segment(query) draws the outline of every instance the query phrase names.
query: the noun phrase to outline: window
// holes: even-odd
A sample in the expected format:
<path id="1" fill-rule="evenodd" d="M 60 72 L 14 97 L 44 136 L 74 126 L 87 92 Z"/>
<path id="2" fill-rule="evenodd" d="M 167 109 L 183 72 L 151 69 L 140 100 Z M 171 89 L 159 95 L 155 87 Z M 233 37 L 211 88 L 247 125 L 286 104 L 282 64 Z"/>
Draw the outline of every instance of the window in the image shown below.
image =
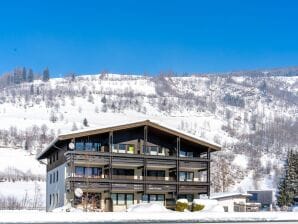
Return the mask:
<path id="1" fill-rule="evenodd" d="M 164 202 L 165 198 L 166 197 L 162 194 L 148 194 L 150 195 L 145 194 L 143 195 L 142 196 L 142 202 L 147 203 L 156 201 L 160 202 Z"/>
<path id="2" fill-rule="evenodd" d="M 58 169 L 56 172 L 56 182 L 58 182 Z"/>
<path id="3" fill-rule="evenodd" d="M 84 171 L 84 176 L 88 176 L 88 177 L 92 176 L 92 168 L 90 167 L 86 167 Z"/>
<path id="4" fill-rule="evenodd" d="M 252 195 L 249 199 L 251 200 L 249 201 L 256 202 L 257 202 L 258 196 L 258 194 L 256 193 L 251 193 Z"/>
<path id="5" fill-rule="evenodd" d="M 56 193 L 56 204 L 59 205 L 58 197 L 58 193 Z"/>
<path id="6" fill-rule="evenodd" d="M 96 152 L 100 151 L 101 145 L 100 143 L 94 143 L 93 150 L 94 151 L 98 151 Z"/>
<path id="7" fill-rule="evenodd" d="M 102 173 L 102 169 L 97 167 L 84 167 L 76 166 L 75 168 L 75 172 L 76 176 L 81 177 L 86 176 L 91 177 L 96 176 L 100 176 Z"/>
<path id="8" fill-rule="evenodd" d="M 113 175 L 119 175 L 130 176 L 134 176 L 134 170 L 132 169 L 113 169 Z"/>
<path id="9" fill-rule="evenodd" d="M 49 204 L 52 205 L 52 195 L 50 193 L 49 198 Z"/>
<path id="10" fill-rule="evenodd" d="M 126 197 L 126 204 L 128 205 L 132 205 L 133 203 L 133 194 L 127 194 Z"/>
<path id="11" fill-rule="evenodd" d="M 161 170 L 148 170 L 147 172 L 147 176 L 154 177 L 165 177 L 165 171 Z"/>
<path id="12" fill-rule="evenodd" d="M 165 153 L 165 152 L 164 148 L 160 147 L 158 149 L 158 155 L 164 155 Z"/>
<path id="13" fill-rule="evenodd" d="M 88 151 L 92 151 L 93 147 L 91 142 L 86 142 L 85 145 L 85 150 Z"/>
<path id="14" fill-rule="evenodd" d="M 192 172 L 183 172 L 183 171 L 179 173 L 179 181 L 193 181 L 194 175 L 194 173 Z"/>
<path id="15" fill-rule="evenodd" d="M 76 142 L 75 145 L 75 149 L 79 151 L 83 151 L 84 149 L 84 142 Z"/>
<path id="16" fill-rule="evenodd" d="M 157 146 L 147 146 L 147 149 L 145 149 L 144 145 L 143 147 L 143 151 L 145 154 L 156 155 L 164 155 L 165 150 L 164 149 L 163 147 Z"/>
<path id="17" fill-rule="evenodd" d="M 55 171 L 53 174 L 53 183 L 55 183 Z"/>
<path id="18" fill-rule="evenodd" d="M 161 201 L 164 202 L 164 198 L 165 200 L 164 195 L 157 195 L 157 201 Z"/>
<path id="19" fill-rule="evenodd" d="M 186 199 L 190 202 L 193 201 L 194 197 L 194 195 L 190 194 L 181 194 L 181 196 L 180 194 L 178 198 L 181 199 Z"/>
<path id="20" fill-rule="evenodd" d="M 56 160 L 58 160 L 58 150 L 56 153 Z"/>
<path id="21" fill-rule="evenodd" d="M 111 195 L 111 200 L 112 198 L 113 205 L 117 205 L 117 194 L 113 193 Z"/>
<path id="22" fill-rule="evenodd" d="M 113 200 L 113 205 L 129 205 L 133 204 L 133 194 L 116 193 L 112 193 L 111 196 L 112 202 Z"/>
<path id="23" fill-rule="evenodd" d="M 149 201 L 152 202 L 157 200 L 157 199 L 156 195 L 151 195 L 153 194 L 149 195 Z"/>
<path id="24" fill-rule="evenodd" d="M 50 155 L 49 159 L 49 163 L 52 164 L 52 157 Z"/>
<path id="25" fill-rule="evenodd" d="M 118 152 L 121 153 L 125 153 L 126 149 L 126 145 L 124 144 L 119 144 L 118 147 Z"/>
<path id="26" fill-rule="evenodd" d="M 50 174 L 50 184 L 52 184 L 52 174 Z"/>
<path id="27" fill-rule="evenodd" d="M 143 144 L 143 153 L 145 154 L 149 154 L 149 147 L 145 147 Z"/>
<path id="28" fill-rule="evenodd" d="M 84 167 L 75 167 L 75 172 L 76 176 L 84 176 Z"/>
<path id="29" fill-rule="evenodd" d="M 156 146 L 151 146 L 149 147 L 150 153 L 150 155 L 157 155 L 158 151 L 158 147 Z"/>
<path id="30" fill-rule="evenodd" d="M 117 203 L 119 205 L 125 205 L 125 194 L 118 194 Z"/>
<path id="31" fill-rule="evenodd" d="M 190 151 L 180 150 L 180 155 L 179 153 L 180 157 L 189 157 L 193 158 L 193 152 Z"/>

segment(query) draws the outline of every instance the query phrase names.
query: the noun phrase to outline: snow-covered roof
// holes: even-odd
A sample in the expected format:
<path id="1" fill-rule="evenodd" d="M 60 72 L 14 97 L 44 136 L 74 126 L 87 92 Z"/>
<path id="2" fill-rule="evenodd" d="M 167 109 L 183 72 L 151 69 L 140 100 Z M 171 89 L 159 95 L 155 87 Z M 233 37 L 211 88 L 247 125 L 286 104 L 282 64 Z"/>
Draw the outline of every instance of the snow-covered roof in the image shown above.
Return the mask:
<path id="1" fill-rule="evenodd" d="M 229 198 L 234 197 L 232 198 L 239 197 L 249 197 L 253 195 L 248 193 L 232 192 L 222 192 L 220 193 L 215 193 L 210 196 L 210 199 L 214 199 Z"/>
<path id="2" fill-rule="evenodd" d="M 176 135 L 182 138 L 195 143 L 203 145 L 210 148 L 213 151 L 220 150 L 221 146 L 220 145 L 210 141 L 204 140 L 206 139 L 199 138 L 196 136 L 179 130 L 159 123 L 159 122 L 154 121 L 150 120 L 138 120 L 129 123 L 125 122 L 117 123 L 113 123 L 113 125 L 102 126 L 98 128 L 93 128 L 75 131 L 65 133 L 61 134 L 52 141 L 37 157 L 37 159 L 43 159 L 43 157 L 48 150 L 53 146 L 54 146 L 57 141 L 75 138 L 102 133 L 130 128 L 146 125 L 150 127 L 156 128 L 168 133 Z"/>

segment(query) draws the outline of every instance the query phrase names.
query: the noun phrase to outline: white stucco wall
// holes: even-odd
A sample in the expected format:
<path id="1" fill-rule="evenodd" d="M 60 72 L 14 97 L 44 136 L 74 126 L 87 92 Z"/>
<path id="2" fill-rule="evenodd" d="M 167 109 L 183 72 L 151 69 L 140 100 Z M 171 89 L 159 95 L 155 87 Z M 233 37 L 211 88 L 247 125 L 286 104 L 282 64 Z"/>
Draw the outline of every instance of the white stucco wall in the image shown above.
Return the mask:
<path id="1" fill-rule="evenodd" d="M 46 211 L 50 211 L 55 208 L 59 207 L 64 206 L 65 198 L 65 178 L 66 168 L 66 164 L 63 164 L 48 172 L 47 173 L 46 192 Z M 50 205 L 50 195 L 52 195 L 52 202 Z M 58 181 L 56 181 L 56 176 L 58 170 Z M 50 175 L 52 175 L 52 183 L 50 183 Z M 55 181 L 53 181 L 53 175 L 55 172 Z M 58 195 L 58 202 L 57 199 L 57 193 Z"/>
<path id="2" fill-rule="evenodd" d="M 234 212 L 234 203 L 240 203 L 244 204 L 246 203 L 246 199 L 244 198 L 225 198 L 221 199 L 217 199 L 220 206 L 221 204 L 224 207 L 228 207 L 228 212 Z"/>

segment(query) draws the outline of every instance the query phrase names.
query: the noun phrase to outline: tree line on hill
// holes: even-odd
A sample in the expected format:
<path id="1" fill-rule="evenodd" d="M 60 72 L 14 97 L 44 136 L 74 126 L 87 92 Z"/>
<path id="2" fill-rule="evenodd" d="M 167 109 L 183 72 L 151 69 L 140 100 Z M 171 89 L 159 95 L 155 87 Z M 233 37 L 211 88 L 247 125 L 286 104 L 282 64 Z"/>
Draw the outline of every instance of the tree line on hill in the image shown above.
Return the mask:
<path id="1" fill-rule="evenodd" d="M 47 82 L 50 78 L 50 72 L 48 68 L 45 68 L 42 73 L 41 75 L 33 72 L 33 69 L 29 68 L 23 67 L 21 68 L 16 68 L 11 72 L 7 73 L 0 77 L 0 87 L 3 87 L 10 86 L 15 84 L 19 84 L 27 82 L 32 82 L 37 79 L 41 79 L 45 82 Z"/>

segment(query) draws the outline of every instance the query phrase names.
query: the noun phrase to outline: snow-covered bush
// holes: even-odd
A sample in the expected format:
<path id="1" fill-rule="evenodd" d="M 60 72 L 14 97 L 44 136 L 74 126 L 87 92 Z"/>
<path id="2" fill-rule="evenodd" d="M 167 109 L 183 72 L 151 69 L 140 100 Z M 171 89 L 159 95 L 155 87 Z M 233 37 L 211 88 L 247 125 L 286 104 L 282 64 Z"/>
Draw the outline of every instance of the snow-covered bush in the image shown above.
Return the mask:
<path id="1" fill-rule="evenodd" d="M 192 206 L 192 211 L 200 211 L 204 209 L 205 205 L 201 204 L 199 204 L 193 203 Z"/>
<path id="2" fill-rule="evenodd" d="M 183 212 L 188 209 L 188 200 L 186 199 L 178 199 L 176 203 L 176 207 L 175 210 L 181 212 Z"/>

